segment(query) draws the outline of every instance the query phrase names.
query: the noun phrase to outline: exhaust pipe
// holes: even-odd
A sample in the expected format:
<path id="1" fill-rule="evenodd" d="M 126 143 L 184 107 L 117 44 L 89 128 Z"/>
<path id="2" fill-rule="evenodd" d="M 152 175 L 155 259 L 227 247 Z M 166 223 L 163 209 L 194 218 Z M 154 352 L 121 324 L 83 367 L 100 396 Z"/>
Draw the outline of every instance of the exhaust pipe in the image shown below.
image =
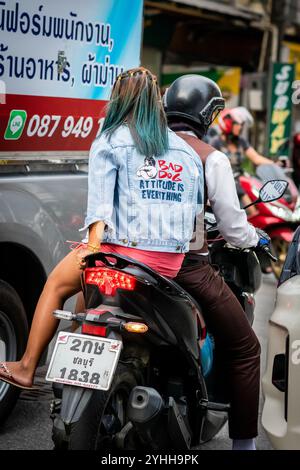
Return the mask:
<path id="1" fill-rule="evenodd" d="M 155 419 L 162 409 L 164 404 L 162 398 L 158 392 L 154 389 L 149 387 L 136 386 L 132 391 L 129 398 L 128 407 L 128 414 L 129 418 L 132 422 L 139 423 L 144 423 L 149 421 Z"/>
<path id="2" fill-rule="evenodd" d="M 160 394 L 155 389 L 148 387 L 136 386 L 131 392 L 128 402 L 127 413 L 128 418 L 132 423 L 143 442 L 147 445 L 148 448 L 157 449 L 161 448 L 167 434 L 163 429 L 162 423 L 160 419 L 164 406 L 164 402 Z"/>

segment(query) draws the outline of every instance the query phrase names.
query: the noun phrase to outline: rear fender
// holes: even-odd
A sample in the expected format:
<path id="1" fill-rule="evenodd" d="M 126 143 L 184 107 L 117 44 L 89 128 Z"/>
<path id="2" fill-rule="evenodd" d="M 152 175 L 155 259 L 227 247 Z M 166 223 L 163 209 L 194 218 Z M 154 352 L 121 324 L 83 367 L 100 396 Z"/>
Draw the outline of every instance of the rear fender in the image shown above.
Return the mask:
<path id="1" fill-rule="evenodd" d="M 97 390 L 75 386 L 68 385 L 64 385 L 62 395 L 62 399 L 60 416 L 63 422 L 67 425 L 77 422 L 86 408 L 89 402 L 93 395 L 100 391 Z M 117 333 L 111 332 L 108 337 L 116 339 L 121 340 L 121 336 Z"/>
<path id="2" fill-rule="evenodd" d="M 80 418 L 85 409 L 89 402 L 93 394 L 94 390 L 75 386 L 66 385 L 63 388 L 61 412 L 60 416 L 63 422 L 67 425 L 77 422 Z"/>

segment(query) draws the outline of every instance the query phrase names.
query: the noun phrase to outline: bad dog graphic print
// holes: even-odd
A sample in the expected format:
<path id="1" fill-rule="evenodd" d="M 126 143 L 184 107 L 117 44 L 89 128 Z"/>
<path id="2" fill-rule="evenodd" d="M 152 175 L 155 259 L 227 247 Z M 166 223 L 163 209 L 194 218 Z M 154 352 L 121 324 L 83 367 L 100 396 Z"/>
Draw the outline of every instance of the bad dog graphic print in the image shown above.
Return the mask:
<path id="1" fill-rule="evenodd" d="M 143 165 L 138 169 L 136 174 L 139 179 L 139 187 L 142 199 L 166 201 L 175 201 L 182 202 L 182 196 L 184 192 L 184 185 L 182 182 L 181 174 L 183 170 L 183 166 L 179 164 L 161 159 L 156 159 L 153 157 L 145 157 Z"/>
<path id="2" fill-rule="evenodd" d="M 146 180 L 152 179 L 156 177 L 157 173 L 155 158 L 153 157 L 145 157 L 144 161 L 144 165 L 138 169 L 137 174 L 137 176 L 142 178 Z"/>

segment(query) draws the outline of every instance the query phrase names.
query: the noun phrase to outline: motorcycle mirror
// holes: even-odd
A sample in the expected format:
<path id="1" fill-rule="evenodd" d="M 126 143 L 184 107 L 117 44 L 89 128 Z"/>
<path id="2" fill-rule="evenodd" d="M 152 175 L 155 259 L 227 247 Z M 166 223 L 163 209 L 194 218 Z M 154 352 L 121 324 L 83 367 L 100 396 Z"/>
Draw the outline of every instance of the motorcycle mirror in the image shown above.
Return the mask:
<path id="1" fill-rule="evenodd" d="M 284 180 L 270 180 L 265 183 L 261 188 L 259 192 L 259 198 L 255 201 L 251 203 L 244 207 L 244 209 L 246 209 L 251 206 L 258 203 L 263 202 L 271 202 L 278 199 L 282 197 L 286 190 L 288 185 L 288 182 Z"/>
<path id="2" fill-rule="evenodd" d="M 259 198 L 261 202 L 270 202 L 278 199 L 282 197 L 286 190 L 288 185 L 288 182 L 284 180 L 272 180 L 267 182 L 266 182 L 262 187 L 259 192 Z"/>

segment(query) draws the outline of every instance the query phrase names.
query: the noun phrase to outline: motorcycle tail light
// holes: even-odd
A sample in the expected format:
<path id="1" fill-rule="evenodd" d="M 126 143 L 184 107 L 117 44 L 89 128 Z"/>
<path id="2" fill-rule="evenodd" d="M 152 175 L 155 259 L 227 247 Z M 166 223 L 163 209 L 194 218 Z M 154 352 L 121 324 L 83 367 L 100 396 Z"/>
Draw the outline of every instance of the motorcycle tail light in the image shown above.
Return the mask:
<path id="1" fill-rule="evenodd" d="M 95 268 L 87 268 L 85 271 L 85 283 L 94 285 L 98 286 L 99 290 L 105 295 L 114 296 L 118 288 L 130 291 L 134 290 L 136 285 L 136 280 L 134 276 L 127 274 L 117 270 L 104 267 L 97 267 Z"/>
<path id="2" fill-rule="evenodd" d="M 97 336 L 106 337 L 107 329 L 105 326 L 83 323 L 82 326 L 82 333 L 85 334 L 89 334 Z M 90 321 L 94 321 L 95 317 L 98 317 L 107 313 L 107 310 L 99 309 L 91 309 L 87 311 L 86 319 Z"/>
<path id="3" fill-rule="evenodd" d="M 105 337 L 106 337 L 106 327 L 102 326 L 93 325 L 87 324 L 83 324 L 82 327 L 82 333 L 84 334 L 88 334 L 96 336 Z"/>

